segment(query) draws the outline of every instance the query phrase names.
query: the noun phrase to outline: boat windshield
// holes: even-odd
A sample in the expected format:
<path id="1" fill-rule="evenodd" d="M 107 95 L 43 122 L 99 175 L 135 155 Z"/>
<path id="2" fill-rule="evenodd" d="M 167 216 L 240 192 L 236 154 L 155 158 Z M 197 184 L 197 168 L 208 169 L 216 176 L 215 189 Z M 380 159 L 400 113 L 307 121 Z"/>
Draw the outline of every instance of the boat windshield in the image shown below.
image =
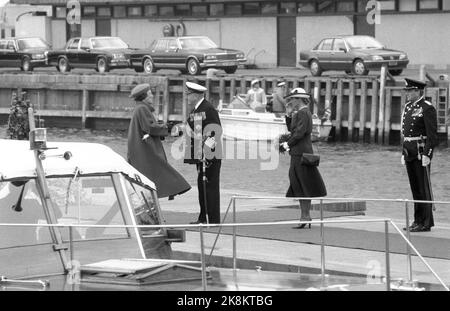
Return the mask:
<path id="1" fill-rule="evenodd" d="M 185 49 L 210 49 L 217 48 L 217 46 L 212 40 L 207 37 L 195 37 L 191 38 L 187 38 L 179 39 L 182 48 Z"/>
<path id="2" fill-rule="evenodd" d="M 346 40 L 349 46 L 353 49 L 382 49 L 383 45 L 375 39 L 369 36 L 353 36 L 355 37 L 350 37 L 346 38 Z"/>

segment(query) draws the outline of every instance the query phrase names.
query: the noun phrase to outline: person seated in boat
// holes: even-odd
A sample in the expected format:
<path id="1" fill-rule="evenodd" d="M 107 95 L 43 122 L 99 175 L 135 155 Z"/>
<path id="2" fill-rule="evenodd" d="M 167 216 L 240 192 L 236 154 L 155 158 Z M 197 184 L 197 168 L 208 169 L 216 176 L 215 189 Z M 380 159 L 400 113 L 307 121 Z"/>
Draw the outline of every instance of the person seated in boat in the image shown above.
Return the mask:
<path id="1" fill-rule="evenodd" d="M 260 82 L 257 78 L 251 82 L 251 87 L 246 96 L 245 101 L 247 105 L 256 112 L 264 112 L 266 111 L 267 99 L 265 91 L 260 86 Z"/>
<path id="2" fill-rule="evenodd" d="M 279 80 L 275 89 L 272 95 L 272 112 L 276 114 L 277 116 L 281 116 L 285 114 L 286 112 L 286 99 L 284 98 L 286 94 L 286 82 Z"/>

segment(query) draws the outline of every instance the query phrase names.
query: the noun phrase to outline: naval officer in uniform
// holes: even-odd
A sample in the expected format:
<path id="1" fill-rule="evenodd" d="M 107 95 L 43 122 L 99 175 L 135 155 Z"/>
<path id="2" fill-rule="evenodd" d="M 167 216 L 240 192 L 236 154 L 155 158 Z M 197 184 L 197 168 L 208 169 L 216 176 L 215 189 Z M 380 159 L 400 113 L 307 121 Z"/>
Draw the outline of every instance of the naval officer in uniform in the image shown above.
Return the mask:
<path id="1" fill-rule="evenodd" d="M 406 78 L 406 103 L 402 119 L 402 133 L 403 139 L 402 160 L 402 164 L 406 165 L 410 186 L 414 200 L 432 201 L 430 174 L 430 164 L 433 157 L 433 151 L 438 144 L 437 129 L 437 115 L 435 107 L 424 98 L 424 90 L 426 83 L 419 81 Z M 432 203 L 414 203 L 414 221 L 409 228 L 411 232 L 423 232 L 430 231 L 434 225 L 432 209 Z"/>
<path id="2" fill-rule="evenodd" d="M 188 105 L 192 110 L 188 117 L 187 125 L 185 157 L 184 162 L 190 164 L 196 164 L 198 175 L 197 181 L 198 189 L 198 196 L 200 207 L 200 213 L 197 221 L 192 222 L 192 224 L 205 223 L 212 223 L 216 224 L 220 223 L 220 175 L 222 152 L 222 130 L 219 115 L 213 105 L 204 98 L 204 94 L 207 89 L 201 85 L 191 82 L 186 82 L 187 96 Z"/>

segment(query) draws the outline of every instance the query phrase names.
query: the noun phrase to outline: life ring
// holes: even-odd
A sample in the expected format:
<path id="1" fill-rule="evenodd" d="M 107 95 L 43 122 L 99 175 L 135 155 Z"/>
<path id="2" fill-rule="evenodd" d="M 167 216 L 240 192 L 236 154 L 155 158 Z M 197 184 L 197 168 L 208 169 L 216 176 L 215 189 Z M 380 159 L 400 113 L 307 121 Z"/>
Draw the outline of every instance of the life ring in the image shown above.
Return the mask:
<path id="1" fill-rule="evenodd" d="M 164 24 L 162 31 L 163 29 L 163 35 L 166 37 L 175 35 L 174 34 L 174 28 L 172 24 L 166 24 L 165 26 Z"/>
<path id="2" fill-rule="evenodd" d="M 186 34 L 186 28 L 184 23 L 182 22 L 180 22 L 176 27 L 176 35 L 180 37 L 181 36 L 185 36 Z"/>

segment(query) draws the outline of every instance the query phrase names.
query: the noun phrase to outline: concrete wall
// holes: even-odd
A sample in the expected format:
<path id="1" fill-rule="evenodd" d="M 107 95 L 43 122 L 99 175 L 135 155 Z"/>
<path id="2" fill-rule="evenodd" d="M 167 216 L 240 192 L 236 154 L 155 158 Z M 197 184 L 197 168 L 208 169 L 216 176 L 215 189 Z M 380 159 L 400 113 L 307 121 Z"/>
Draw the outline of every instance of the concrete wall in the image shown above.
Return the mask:
<path id="1" fill-rule="evenodd" d="M 196 21 L 184 21 L 187 35 L 206 35 L 219 45 L 223 47 L 241 50 L 246 54 L 251 51 L 250 57 L 252 62 L 255 53 L 261 52 L 256 59 L 258 67 L 275 67 L 278 59 L 276 54 L 277 48 L 276 37 L 277 39 L 276 18 L 224 18 L 222 19 L 216 19 Z M 177 25 L 179 21 L 152 21 L 141 19 L 137 20 L 119 19 L 113 19 L 111 30 L 113 36 L 119 36 L 131 46 L 141 48 L 148 47 L 154 40 L 163 36 L 162 30 L 164 25 L 168 24 Z"/>
<path id="2" fill-rule="evenodd" d="M 44 16 L 36 16 L 26 15 L 22 16 L 16 24 L 16 36 L 23 37 L 40 37 L 48 42 L 52 42 L 51 19 L 52 18 Z"/>
<path id="3" fill-rule="evenodd" d="M 446 65 L 450 65 L 450 13 L 442 14 L 426 14 L 382 15 L 380 24 L 376 26 L 376 38 L 388 47 L 405 51 L 409 57 L 411 65 L 430 64 L 434 66 L 445 68 Z"/>
<path id="4" fill-rule="evenodd" d="M 81 35 L 86 37 L 95 36 L 95 30 L 96 32 L 95 25 L 95 20 L 91 19 L 86 19 L 88 20 L 83 20 L 81 24 Z"/>
<path id="5" fill-rule="evenodd" d="M 53 45 L 53 48 L 58 49 L 64 47 L 66 43 L 66 21 L 64 20 L 52 20 L 51 24 L 52 40 L 51 44 Z"/>
<path id="6" fill-rule="evenodd" d="M 302 50 L 308 50 L 312 48 L 317 44 L 325 37 L 329 36 L 349 34 L 353 34 L 354 30 L 353 20 L 345 16 L 313 16 L 309 17 L 297 17 L 297 59 L 296 63 L 298 64 L 299 58 L 299 52 Z"/>

